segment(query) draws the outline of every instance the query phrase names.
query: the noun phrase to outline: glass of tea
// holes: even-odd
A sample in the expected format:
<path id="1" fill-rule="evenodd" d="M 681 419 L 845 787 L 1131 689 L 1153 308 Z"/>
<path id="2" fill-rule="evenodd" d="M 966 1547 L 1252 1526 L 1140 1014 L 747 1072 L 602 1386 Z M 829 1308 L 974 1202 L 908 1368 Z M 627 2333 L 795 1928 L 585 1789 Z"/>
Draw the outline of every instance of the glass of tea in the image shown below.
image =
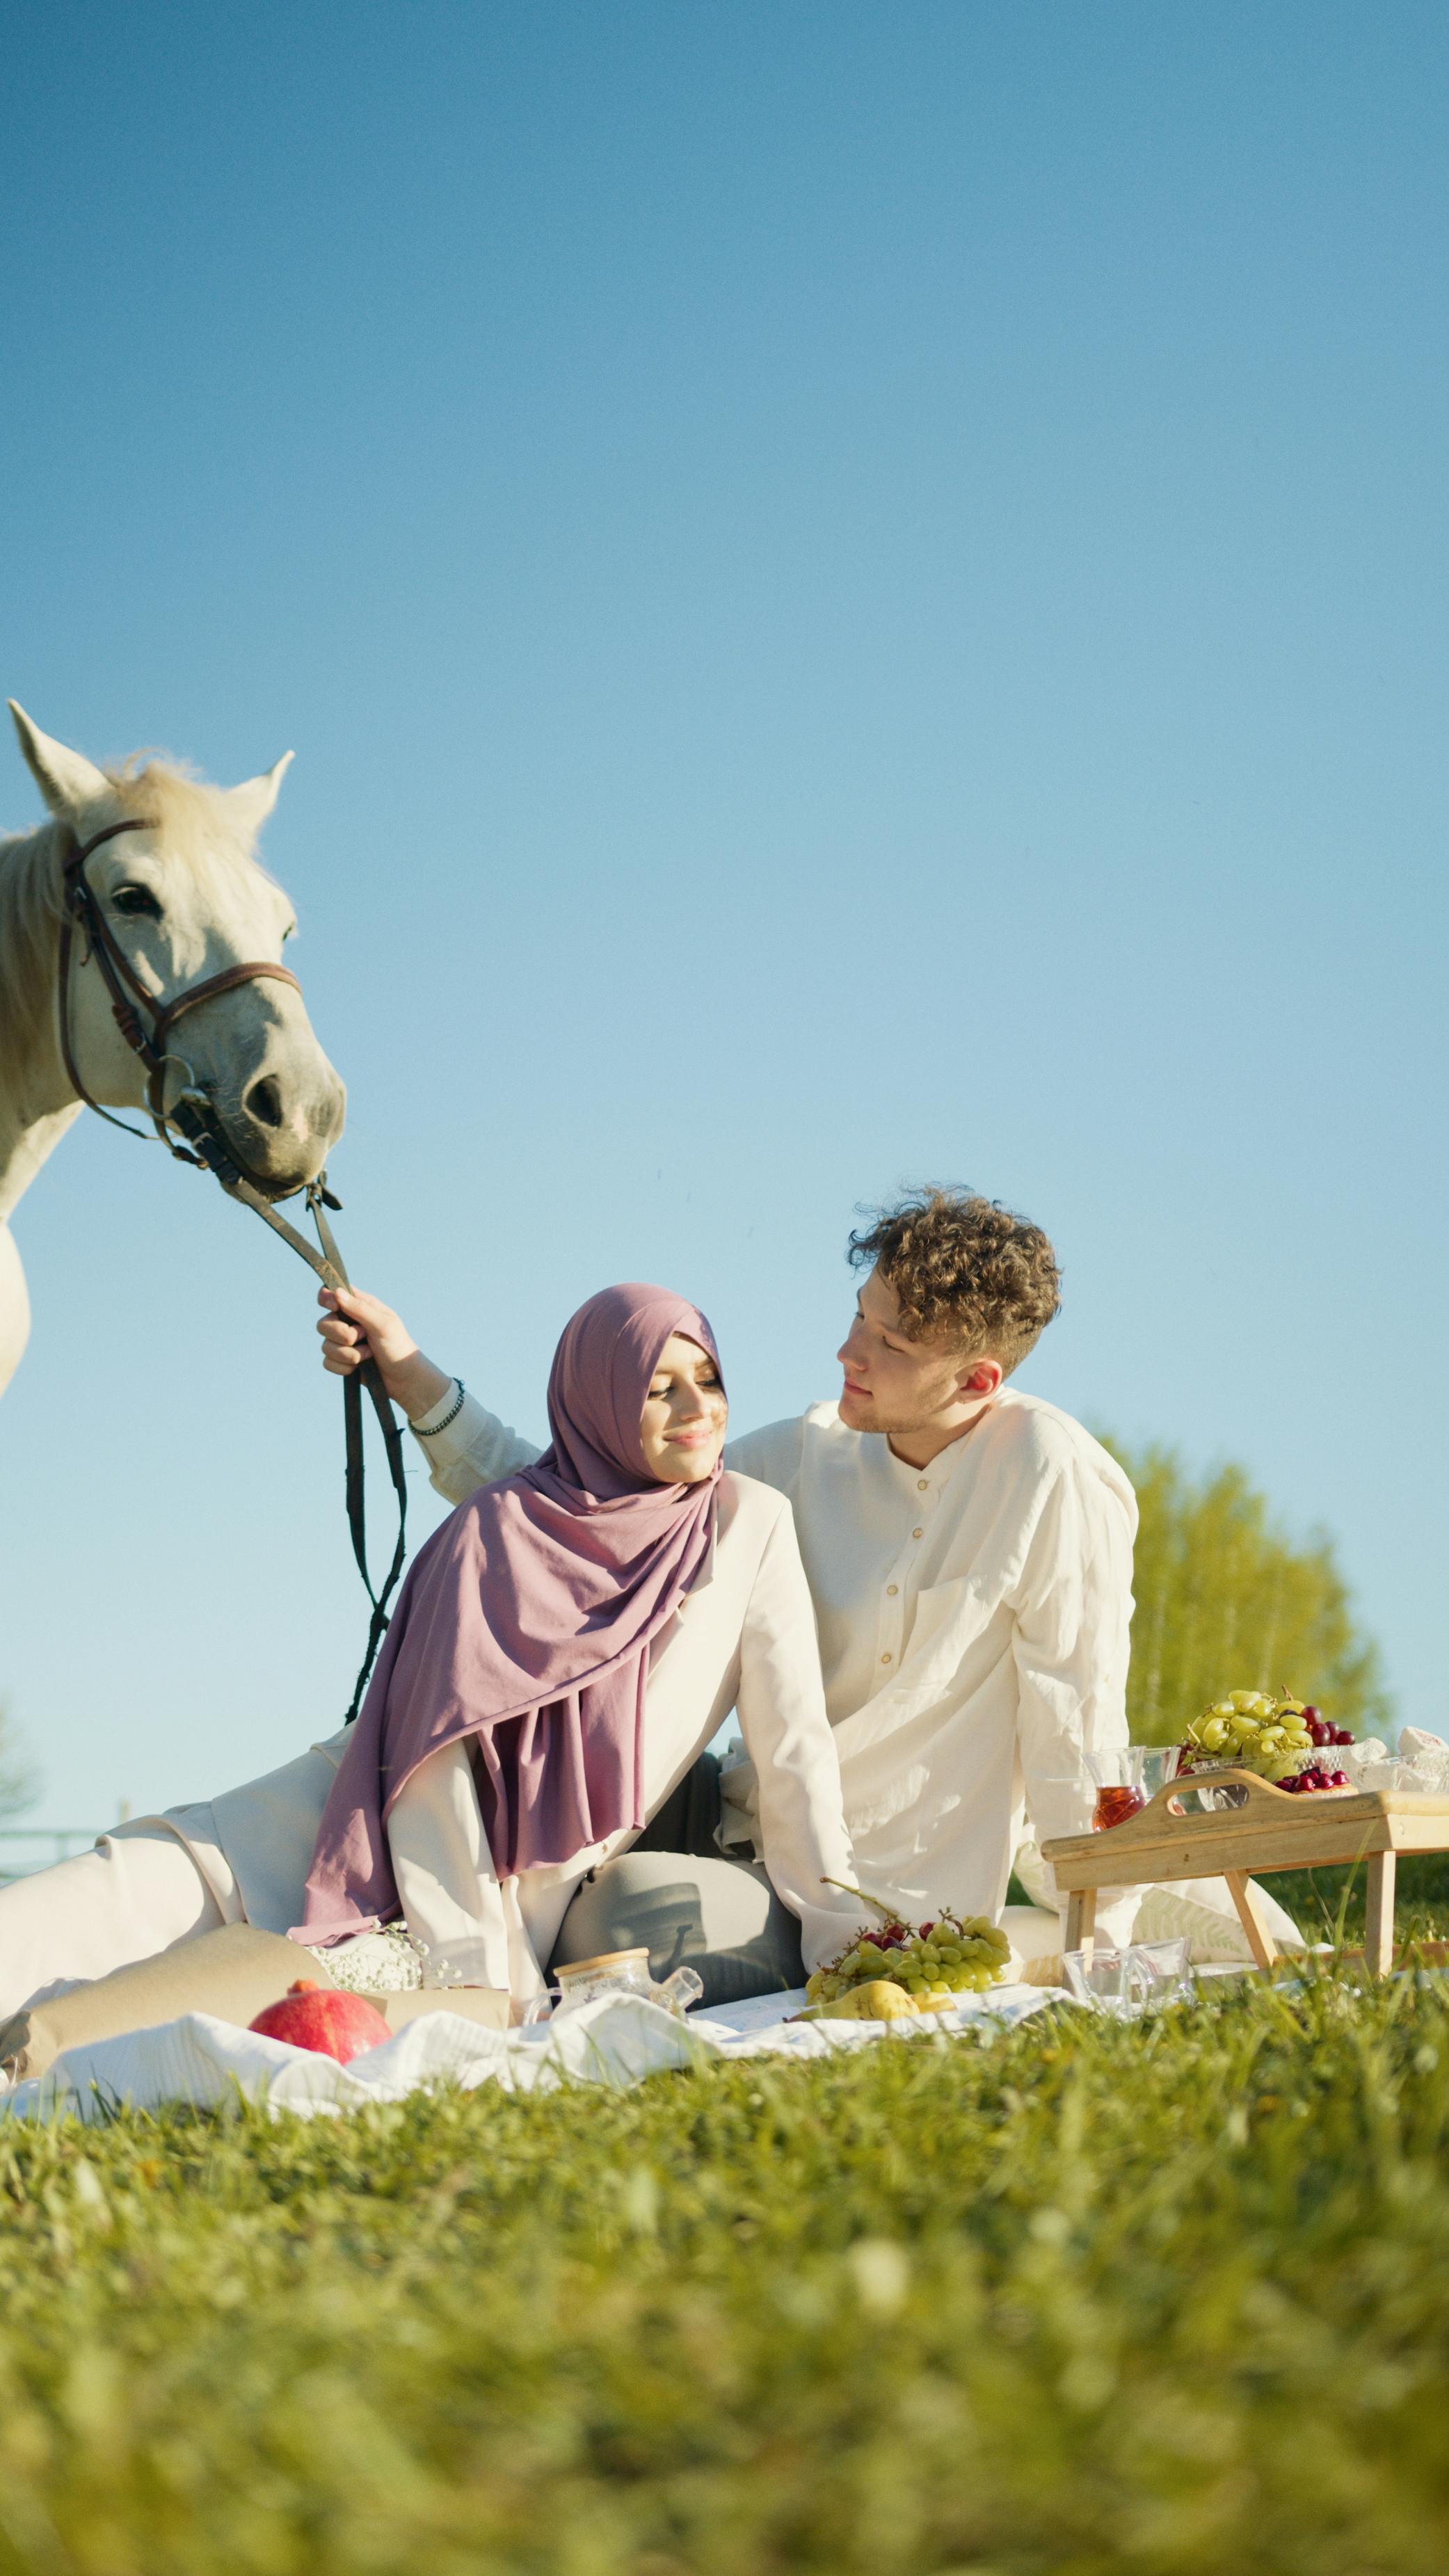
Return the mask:
<path id="1" fill-rule="evenodd" d="M 1093 1830 L 1104 1830 L 1117 1826 L 1145 1807 L 1147 1801 L 1141 1789 L 1132 1784 L 1109 1783 L 1098 1786 L 1092 1822 Z"/>
<path id="2" fill-rule="evenodd" d="M 1120 1824 L 1145 1807 L 1163 1784 L 1176 1775 L 1179 1749 L 1128 1745 L 1088 1753 L 1087 1762 L 1097 1793 L 1091 1829 L 1104 1830 Z"/>

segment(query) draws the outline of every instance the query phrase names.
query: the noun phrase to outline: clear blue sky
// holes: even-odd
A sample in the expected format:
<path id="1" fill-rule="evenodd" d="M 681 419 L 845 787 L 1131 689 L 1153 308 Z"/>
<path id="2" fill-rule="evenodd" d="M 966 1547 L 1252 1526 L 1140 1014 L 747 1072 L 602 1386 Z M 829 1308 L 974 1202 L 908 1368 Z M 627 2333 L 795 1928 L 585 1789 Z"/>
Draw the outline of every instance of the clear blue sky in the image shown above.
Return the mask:
<path id="1" fill-rule="evenodd" d="M 834 1391 L 851 1211 L 906 1178 L 963 1178 L 1041 1218 L 1064 1257 L 1067 1304 L 1022 1381 L 1098 1424 L 1246 1462 L 1294 1529 L 1329 1528 L 1409 1719 L 1446 1726 L 1443 1294 L 1448 20 L 1438 7 L 805 1 L 211 7 L 6 5 L 2 680 L 43 725 L 101 759 L 160 742 L 227 782 L 297 749 L 266 851 L 300 906 L 295 962 L 352 1104 L 334 1169 L 351 1266 L 512 1421 L 537 1432 L 552 1338 L 579 1297 L 619 1274 L 677 1283 L 715 1316 L 742 1427 Z M 0 1424 L 0 1684 L 46 1777 L 42 1818 L 80 1822 L 222 1788 L 336 1720 L 363 1624 L 341 1516 L 338 1392 L 316 1370 L 306 1274 L 206 1184 L 85 1121 L 19 1211 L 37 1330 Z M 14 754 L 0 822 L 37 812 Z"/>

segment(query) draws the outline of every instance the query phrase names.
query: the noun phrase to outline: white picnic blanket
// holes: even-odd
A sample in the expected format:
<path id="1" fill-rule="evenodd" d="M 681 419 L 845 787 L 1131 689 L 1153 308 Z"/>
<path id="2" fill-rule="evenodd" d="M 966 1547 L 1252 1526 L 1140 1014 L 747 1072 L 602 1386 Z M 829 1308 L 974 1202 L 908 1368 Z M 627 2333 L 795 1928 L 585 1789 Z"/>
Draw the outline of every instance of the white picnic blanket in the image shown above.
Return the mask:
<path id="1" fill-rule="evenodd" d="M 468 2090 L 493 2081 L 514 2092 L 596 2081 L 621 2089 L 665 2068 L 769 2055 L 811 2060 L 885 2040 L 990 2031 L 1013 2025 L 1065 1996 L 1056 1989 L 1016 1986 L 963 1997 L 950 2010 L 911 2022 L 789 2022 L 805 2003 L 804 1990 L 692 2014 L 685 2023 L 644 1999 L 607 1996 L 541 2027 L 493 2032 L 445 2011 L 412 2021 L 393 2039 L 346 2065 L 201 2014 L 71 2049 L 43 2074 L 0 2093 L 0 2118 L 102 2122 L 123 2106 L 153 2109 L 178 2103 L 212 2108 L 240 2095 L 264 2104 L 270 2113 L 333 2114 L 371 2102 L 395 2101 L 421 2087 L 446 2080 Z"/>

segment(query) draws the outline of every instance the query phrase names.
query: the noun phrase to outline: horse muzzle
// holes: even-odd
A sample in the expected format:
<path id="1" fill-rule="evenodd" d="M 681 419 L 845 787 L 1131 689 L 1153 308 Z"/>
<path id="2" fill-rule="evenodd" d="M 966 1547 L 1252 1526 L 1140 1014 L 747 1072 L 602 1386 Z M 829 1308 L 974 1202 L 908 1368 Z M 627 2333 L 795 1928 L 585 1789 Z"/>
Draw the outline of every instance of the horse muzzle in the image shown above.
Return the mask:
<path id="1" fill-rule="evenodd" d="M 280 1062 L 266 1065 L 233 1094 L 213 1090 L 209 1104 L 216 1126 L 242 1170 L 269 1196 L 286 1195 L 318 1176 L 343 1129 L 346 1100 L 345 1087 L 324 1057 L 302 1078 Z"/>

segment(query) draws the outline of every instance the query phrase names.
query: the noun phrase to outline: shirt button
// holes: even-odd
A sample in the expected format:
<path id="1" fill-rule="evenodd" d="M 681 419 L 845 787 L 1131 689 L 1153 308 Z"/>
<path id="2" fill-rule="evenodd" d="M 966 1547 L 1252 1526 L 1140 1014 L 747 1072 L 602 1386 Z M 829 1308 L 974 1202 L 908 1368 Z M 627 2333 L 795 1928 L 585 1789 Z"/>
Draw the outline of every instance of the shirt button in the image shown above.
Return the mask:
<path id="1" fill-rule="evenodd" d="M 924 1492 L 929 1489 L 928 1479 L 922 1478 L 918 1480 L 918 1490 Z"/>
<path id="2" fill-rule="evenodd" d="M 897 1584 L 893 1582 L 887 1585 L 886 1590 L 888 1596 L 893 1597 L 897 1595 L 899 1588 Z"/>
<path id="3" fill-rule="evenodd" d="M 914 1528 L 911 1534 L 914 1540 L 920 1540 L 923 1536 L 923 1529 L 920 1527 Z"/>
<path id="4" fill-rule="evenodd" d="M 882 1654 L 881 1659 L 881 1663 L 888 1665 L 892 1660 L 892 1654 L 888 1651 Z"/>

